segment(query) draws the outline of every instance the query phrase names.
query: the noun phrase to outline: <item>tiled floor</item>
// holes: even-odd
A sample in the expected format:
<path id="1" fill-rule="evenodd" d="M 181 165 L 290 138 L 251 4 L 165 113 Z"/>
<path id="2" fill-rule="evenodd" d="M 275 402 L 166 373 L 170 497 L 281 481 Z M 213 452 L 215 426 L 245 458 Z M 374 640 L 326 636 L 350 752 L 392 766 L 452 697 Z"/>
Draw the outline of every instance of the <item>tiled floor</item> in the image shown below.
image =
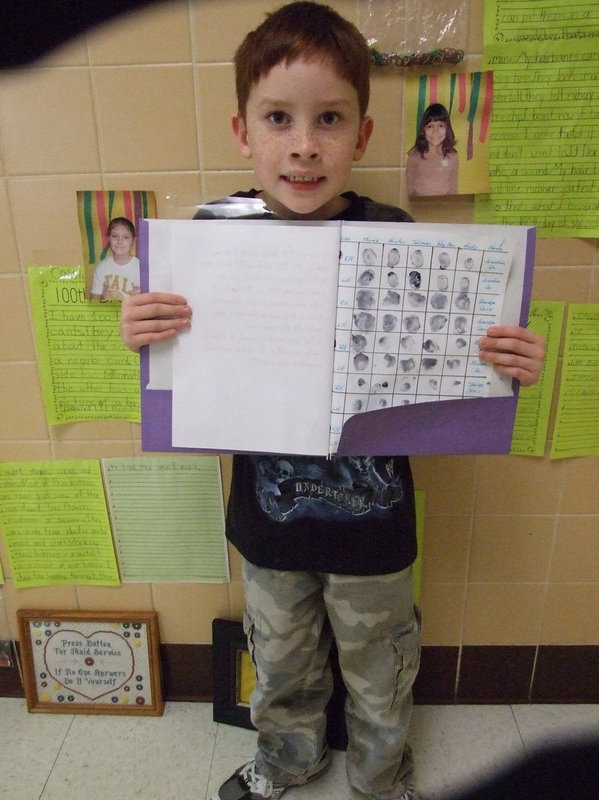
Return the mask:
<path id="1" fill-rule="evenodd" d="M 168 703 L 163 717 L 39 714 L 28 714 L 23 699 L 0 698 L 0 799 L 5 800 L 147 800 L 206 800 L 231 771 L 253 755 L 255 740 L 254 732 L 212 722 L 212 705 L 191 703 Z M 411 741 L 416 757 L 418 784 L 430 800 L 442 798 L 448 788 L 456 787 L 502 765 L 506 760 L 530 751 L 537 743 L 592 729 L 599 735 L 599 705 L 526 705 L 472 706 L 417 706 L 414 712 Z M 335 751 L 332 767 L 324 777 L 305 787 L 288 790 L 284 800 L 357 800 L 347 785 L 344 768 L 345 754 Z"/>

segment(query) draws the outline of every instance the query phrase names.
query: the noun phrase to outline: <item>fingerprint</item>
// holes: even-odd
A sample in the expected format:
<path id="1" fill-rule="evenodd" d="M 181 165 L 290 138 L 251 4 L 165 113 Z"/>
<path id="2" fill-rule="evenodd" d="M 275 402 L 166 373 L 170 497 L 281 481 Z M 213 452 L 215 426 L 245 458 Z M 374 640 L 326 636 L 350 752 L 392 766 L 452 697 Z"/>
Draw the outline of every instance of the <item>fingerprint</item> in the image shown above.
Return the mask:
<path id="1" fill-rule="evenodd" d="M 416 288 L 420 288 L 421 284 L 421 273 L 415 270 L 409 271 L 409 282 L 412 287 Z"/>
<path id="2" fill-rule="evenodd" d="M 416 267 L 421 267 L 424 263 L 424 258 L 421 250 L 417 248 L 412 254 L 410 258 L 411 263 Z"/>
<path id="3" fill-rule="evenodd" d="M 416 315 L 410 315 L 405 317 L 404 316 L 403 325 L 405 330 L 411 333 L 416 332 L 421 329 L 420 318 Z"/>
<path id="4" fill-rule="evenodd" d="M 362 272 L 358 278 L 358 285 L 363 286 L 367 286 L 374 280 L 375 274 L 372 269 L 367 269 Z"/>
<path id="5" fill-rule="evenodd" d="M 367 355 L 363 353 L 357 353 L 354 357 L 353 362 L 354 360 L 354 365 L 356 369 L 361 371 L 367 368 L 369 361 L 369 359 Z"/>
<path id="6" fill-rule="evenodd" d="M 397 323 L 397 316 L 390 314 L 385 314 L 383 317 L 383 322 L 382 326 L 384 331 L 389 332 L 394 330 Z"/>
<path id="7" fill-rule="evenodd" d="M 355 399 L 352 405 L 352 410 L 355 412 L 359 412 L 362 410 L 363 406 L 363 401 L 359 399 Z"/>
<path id="8" fill-rule="evenodd" d="M 383 359 L 386 367 L 391 368 L 395 367 L 397 360 L 396 356 L 388 353 L 384 355 L 384 359 Z"/>
<path id="9" fill-rule="evenodd" d="M 466 317 L 462 316 L 457 316 L 454 320 L 454 331 L 457 333 L 465 333 L 467 329 L 468 321 Z"/>
<path id="10" fill-rule="evenodd" d="M 367 337 L 361 334 L 353 334 L 351 338 L 352 344 L 352 349 L 355 351 L 363 351 L 367 346 L 368 342 Z"/>
<path id="11" fill-rule="evenodd" d="M 415 346 L 415 341 L 413 337 L 408 335 L 408 336 L 401 337 L 400 342 L 400 348 L 404 350 L 412 350 Z M 404 322 L 405 324 L 405 319 Z"/>
<path id="12" fill-rule="evenodd" d="M 369 309 L 374 307 L 376 303 L 376 296 L 374 291 L 369 289 L 359 289 L 356 294 L 356 304 L 359 309 Z"/>
<path id="13" fill-rule="evenodd" d="M 434 390 L 438 389 L 438 380 L 436 379 L 429 379 L 428 384 L 429 388 Z"/>
<path id="14" fill-rule="evenodd" d="M 375 316 L 371 314 L 362 311 L 354 315 L 354 321 L 355 327 L 359 330 L 365 331 L 369 330 L 373 330 L 375 326 L 376 320 Z"/>
<path id="15" fill-rule="evenodd" d="M 380 398 L 378 402 L 379 407 L 383 408 L 387 406 L 388 404 L 387 400 L 383 398 Z"/>
<path id="16" fill-rule="evenodd" d="M 455 298 L 455 306 L 462 311 L 466 311 L 470 309 L 471 302 L 469 297 L 466 292 L 462 292 Z"/>
<path id="17" fill-rule="evenodd" d="M 451 262 L 450 256 L 447 252 L 443 251 L 444 252 L 439 253 L 438 258 L 440 269 L 447 269 Z"/>
<path id="18" fill-rule="evenodd" d="M 399 283 L 399 278 L 398 276 L 395 272 L 391 271 L 387 274 L 387 277 L 388 285 L 393 288 L 397 287 Z"/>
<path id="19" fill-rule="evenodd" d="M 377 264 L 377 255 L 374 249 L 370 248 L 371 247 L 366 247 L 362 252 L 362 257 L 365 264 L 371 266 Z"/>
<path id="20" fill-rule="evenodd" d="M 423 348 L 426 352 L 433 353 L 437 352 L 441 349 L 439 345 L 434 339 L 426 339 L 423 344 Z"/>
<path id="21" fill-rule="evenodd" d="M 431 295 L 430 303 L 433 309 L 438 310 L 442 310 L 446 308 L 448 300 L 448 296 L 439 292 L 436 292 Z"/>
<path id="22" fill-rule="evenodd" d="M 408 292 L 408 301 L 409 305 L 415 308 L 423 308 L 426 302 L 426 297 L 423 293 L 415 292 Z"/>
<path id="23" fill-rule="evenodd" d="M 444 315 L 438 314 L 434 314 L 430 319 L 430 327 L 433 332 L 438 332 L 444 329 L 447 323 L 448 318 Z"/>
<path id="24" fill-rule="evenodd" d="M 459 349 L 462 349 L 466 347 L 467 343 L 466 339 L 460 337 L 455 340 L 456 347 Z"/>
<path id="25" fill-rule="evenodd" d="M 409 381 L 406 381 L 401 384 L 400 389 L 401 392 L 407 392 L 411 391 L 412 385 Z"/>
<path id="26" fill-rule="evenodd" d="M 390 305 L 400 305 L 400 294 L 397 292 L 389 290 L 383 298 L 383 304 Z"/>
<path id="27" fill-rule="evenodd" d="M 429 371 L 435 367 L 438 363 L 438 359 L 434 358 L 422 358 L 422 366 L 425 371 Z"/>
<path id="28" fill-rule="evenodd" d="M 455 358 L 450 358 L 446 360 L 447 369 L 454 370 L 459 368 L 461 364 L 461 359 Z"/>
<path id="29" fill-rule="evenodd" d="M 404 373 L 409 372 L 414 370 L 415 366 L 415 361 L 412 357 L 408 359 L 404 359 L 400 360 L 400 367 Z"/>

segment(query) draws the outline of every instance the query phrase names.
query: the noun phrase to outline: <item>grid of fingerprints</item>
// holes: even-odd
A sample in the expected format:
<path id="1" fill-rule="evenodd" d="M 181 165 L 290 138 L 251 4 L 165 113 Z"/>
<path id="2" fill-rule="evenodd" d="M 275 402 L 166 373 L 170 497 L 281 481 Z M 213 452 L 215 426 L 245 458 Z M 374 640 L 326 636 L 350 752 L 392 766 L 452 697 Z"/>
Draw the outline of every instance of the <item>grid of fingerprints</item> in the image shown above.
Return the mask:
<path id="1" fill-rule="evenodd" d="M 337 313 L 331 433 L 340 433 L 343 422 L 356 413 L 408 404 L 489 395 L 489 368 L 478 359 L 478 339 L 491 324 L 498 322 L 509 269 L 509 260 L 504 253 L 448 243 L 435 244 L 415 242 L 407 244 L 392 240 L 381 242 L 374 240 L 343 240 L 341 248 Z"/>

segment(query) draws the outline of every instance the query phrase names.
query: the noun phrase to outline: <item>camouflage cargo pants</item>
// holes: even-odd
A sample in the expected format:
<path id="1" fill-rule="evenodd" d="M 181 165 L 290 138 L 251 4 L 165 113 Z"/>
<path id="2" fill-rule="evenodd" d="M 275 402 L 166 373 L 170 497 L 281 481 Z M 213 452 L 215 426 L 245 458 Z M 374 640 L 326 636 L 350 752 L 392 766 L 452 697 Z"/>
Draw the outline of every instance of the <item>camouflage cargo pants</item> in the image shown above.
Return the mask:
<path id="1" fill-rule="evenodd" d="M 420 641 L 418 612 L 414 607 L 411 568 L 389 575 L 361 577 L 316 573 L 278 571 L 260 568 L 244 561 L 246 608 L 244 625 L 256 671 L 256 686 L 251 699 L 252 720 L 259 732 L 256 761 L 260 771 L 273 781 L 301 783 L 302 776 L 320 760 L 325 745 L 326 707 L 334 684 L 328 658 L 333 634 L 336 641 L 343 678 L 347 688 L 346 715 L 348 745 L 346 761 L 349 781 L 358 790 L 382 800 L 399 797 L 413 768 L 406 738 L 412 707 L 412 685 L 419 667 Z"/>

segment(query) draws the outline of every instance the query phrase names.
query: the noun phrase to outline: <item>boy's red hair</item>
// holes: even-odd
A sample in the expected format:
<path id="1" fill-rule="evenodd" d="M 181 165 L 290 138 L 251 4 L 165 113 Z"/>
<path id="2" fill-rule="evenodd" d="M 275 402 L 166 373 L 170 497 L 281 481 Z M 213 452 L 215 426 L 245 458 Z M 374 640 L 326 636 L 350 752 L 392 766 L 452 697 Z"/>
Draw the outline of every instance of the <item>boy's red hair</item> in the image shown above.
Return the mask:
<path id="1" fill-rule="evenodd" d="M 300 58 L 329 58 L 340 76 L 354 86 L 357 92 L 361 116 L 365 115 L 369 100 L 369 78 L 371 59 L 367 42 L 355 26 L 328 6 L 313 2 L 293 2 L 268 15 L 266 20 L 256 29 L 248 34 L 235 54 L 236 86 L 239 113 L 244 118 L 251 86 L 278 64 L 282 62 L 289 64 Z"/>

